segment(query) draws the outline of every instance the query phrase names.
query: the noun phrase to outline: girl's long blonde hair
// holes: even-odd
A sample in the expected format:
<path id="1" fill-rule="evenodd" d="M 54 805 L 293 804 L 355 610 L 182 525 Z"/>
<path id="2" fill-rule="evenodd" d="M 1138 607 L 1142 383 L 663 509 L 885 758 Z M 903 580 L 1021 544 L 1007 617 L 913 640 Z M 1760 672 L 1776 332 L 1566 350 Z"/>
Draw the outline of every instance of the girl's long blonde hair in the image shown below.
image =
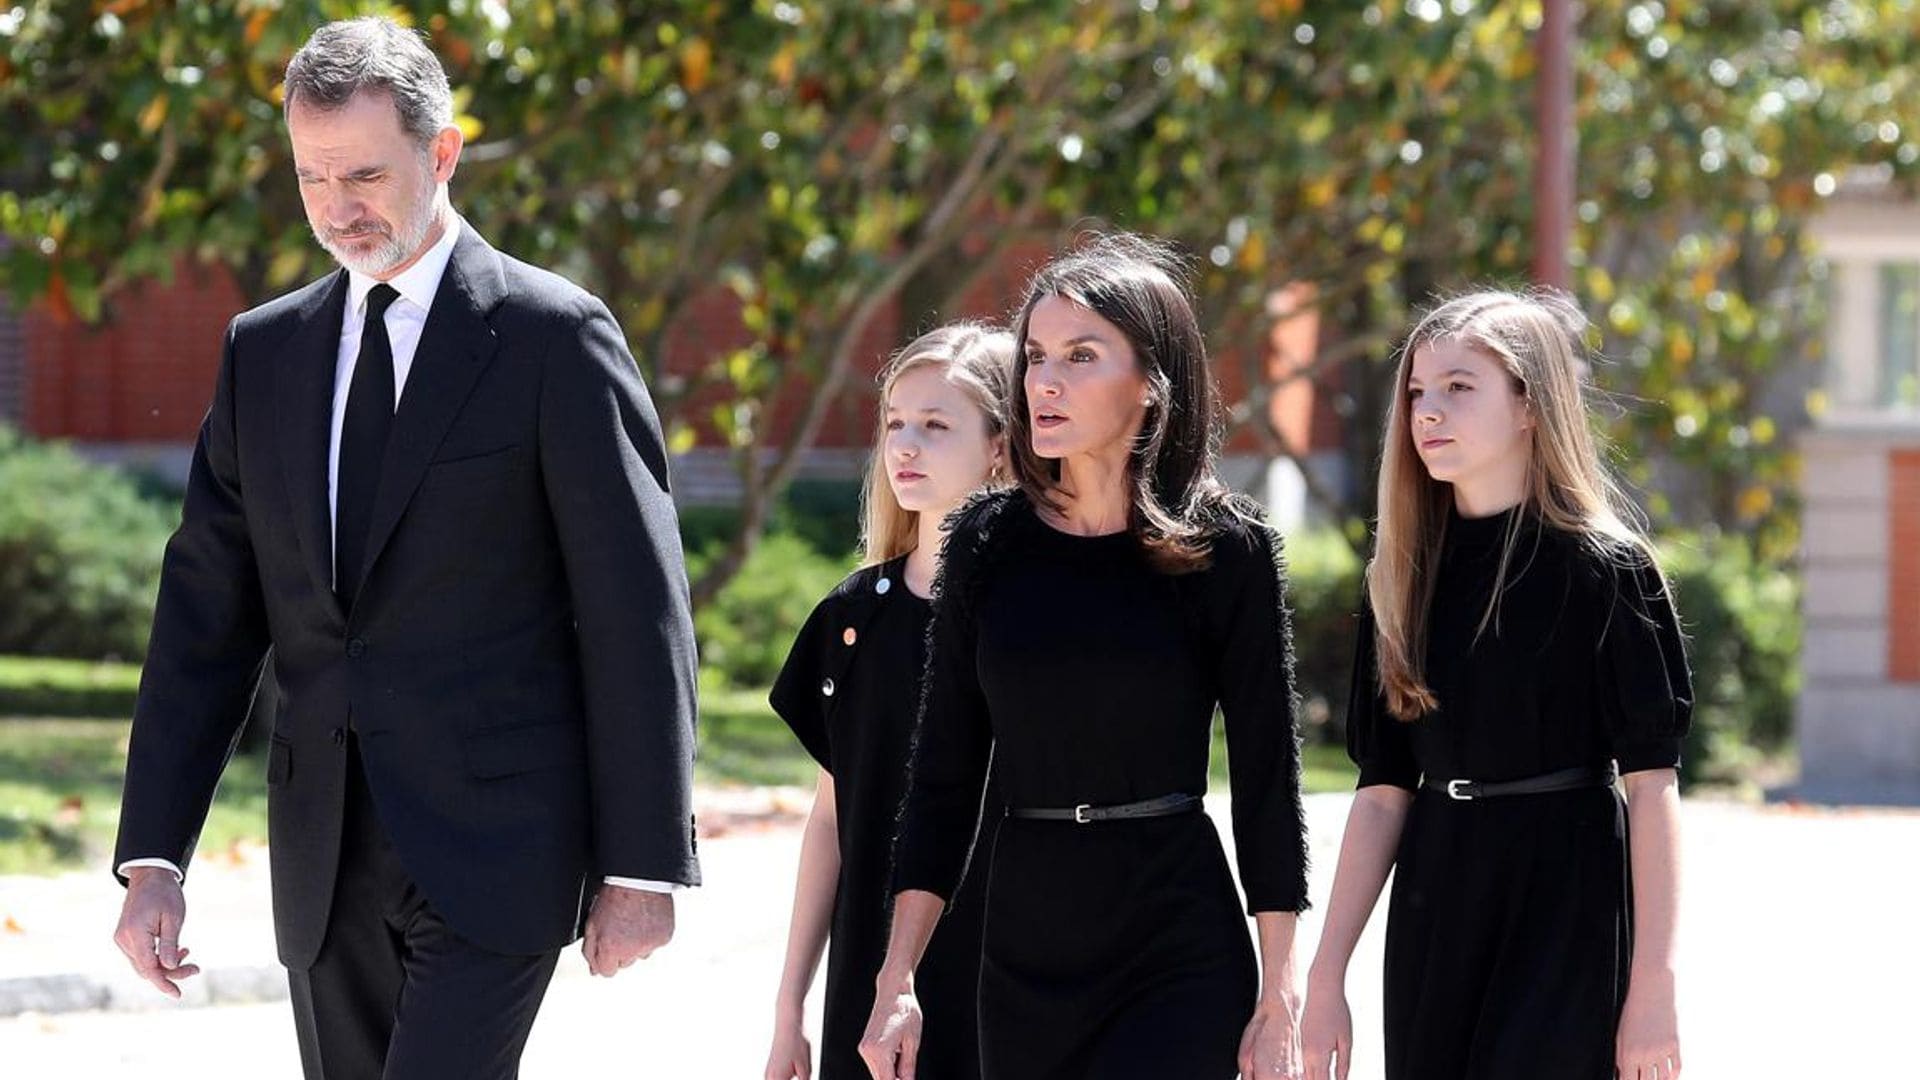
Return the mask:
<path id="1" fill-rule="evenodd" d="M 1375 548 L 1365 575 L 1374 622 L 1378 685 L 1391 715 L 1408 722 L 1433 711 L 1439 705 L 1424 672 L 1428 616 L 1452 496 L 1451 485 L 1431 478 L 1414 448 L 1411 426 L 1412 401 L 1407 388 L 1415 352 L 1440 341 L 1452 341 L 1478 349 L 1503 365 L 1533 422 L 1524 507 L 1546 527 L 1570 533 L 1607 559 L 1655 561 L 1640 515 L 1602 460 L 1600 444 L 1591 427 L 1582 336 L 1587 323 L 1579 308 L 1563 293 L 1539 288 L 1528 292 L 1482 291 L 1445 301 L 1420 320 L 1401 349 L 1388 414 L 1379 475 Z M 1493 588 L 1477 634 L 1495 621 L 1525 514 L 1515 514 L 1503 539 Z"/>
<path id="2" fill-rule="evenodd" d="M 864 484 L 862 518 L 863 565 L 876 565 L 913 551 L 918 540 L 919 513 L 901 507 L 889 482 L 885 451 L 887 403 L 897 382 L 907 373 L 927 366 L 945 366 L 947 380 L 964 390 L 983 417 L 989 439 L 1002 437 L 1008 429 L 1009 390 L 1015 342 L 1012 334 L 988 323 L 968 320 L 949 323 L 916 338 L 896 353 L 878 377 L 880 388 L 873 452 Z M 989 483 L 1005 480 L 997 468 Z"/>

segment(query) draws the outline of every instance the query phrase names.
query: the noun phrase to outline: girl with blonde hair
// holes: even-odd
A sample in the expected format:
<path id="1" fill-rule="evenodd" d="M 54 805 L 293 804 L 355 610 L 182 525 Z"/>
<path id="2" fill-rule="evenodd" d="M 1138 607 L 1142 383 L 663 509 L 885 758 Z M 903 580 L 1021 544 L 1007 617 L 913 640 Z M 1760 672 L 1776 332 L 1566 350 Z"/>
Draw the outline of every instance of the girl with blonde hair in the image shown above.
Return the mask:
<path id="1" fill-rule="evenodd" d="M 908 343 L 882 372 L 878 429 L 864 493 L 863 521 L 864 565 L 821 600 L 799 635 L 770 695 L 773 706 L 820 765 L 815 802 L 805 830 L 785 966 L 777 999 L 774 1043 L 765 1072 L 766 1080 L 811 1077 L 811 1052 L 804 1034 L 804 1003 L 822 952 L 830 938 L 819 1075 L 826 1080 L 859 1080 L 868 1074 L 857 1048 L 871 1003 L 887 930 L 888 873 L 896 813 L 903 797 L 913 719 L 919 705 L 926 633 L 943 519 L 976 490 L 1005 476 L 1008 390 L 1014 338 L 983 323 L 961 322 L 941 327 Z M 926 1080 L 978 1080 L 975 1005 L 982 905 L 976 895 L 964 895 L 932 945 L 920 989 L 928 1011 Z"/>
<path id="2" fill-rule="evenodd" d="M 1401 353 L 1382 455 L 1375 550 L 1369 563 L 1348 720 L 1348 748 L 1360 771 L 1319 949 L 1310 971 L 1302 1035 L 1310 1078 L 1346 1077 L 1353 1039 L 1343 983 L 1351 951 L 1392 870 L 1386 942 L 1385 1073 L 1388 1080 L 1665 1080 L 1680 1072 L 1673 962 L 1677 877 L 1677 766 L 1692 707 L 1687 658 L 1668 588 L 1629 502 L 1605 469 L 1590 423 L 1578 308 L 1558 293 L 1487 291 L 1444 302 L 1417 324 Z"/>

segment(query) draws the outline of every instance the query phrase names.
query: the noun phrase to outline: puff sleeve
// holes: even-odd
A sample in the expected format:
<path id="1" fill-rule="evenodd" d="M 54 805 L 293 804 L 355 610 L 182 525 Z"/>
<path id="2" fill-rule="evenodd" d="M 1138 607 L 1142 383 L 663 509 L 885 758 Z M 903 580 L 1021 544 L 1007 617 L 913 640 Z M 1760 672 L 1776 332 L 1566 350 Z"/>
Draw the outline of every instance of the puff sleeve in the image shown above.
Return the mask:
<path id="1" fill-rule="evenodd" d="M 797 635 L 788 656 L 769 693 L 769 703 L 819 765 L 831 773 L 833 769 L 832 750 L 825 708 L 826 700 L 821 692 L 827 638 L 833 621 L 828 610 L 831 601 L 831 596 L 816 606 Z"/>
<path id="2" fill-rule="evenodd" d="M 1693 696 L 1688 658 L 1670 591 L 1657 567 L 1643 555 L 1635 553 L 1603 575 L 1603 611 L 1597 675 L 1602 714 L 1620 773 L 1679 766 L 1683 739 L 1691 723 Z"/>

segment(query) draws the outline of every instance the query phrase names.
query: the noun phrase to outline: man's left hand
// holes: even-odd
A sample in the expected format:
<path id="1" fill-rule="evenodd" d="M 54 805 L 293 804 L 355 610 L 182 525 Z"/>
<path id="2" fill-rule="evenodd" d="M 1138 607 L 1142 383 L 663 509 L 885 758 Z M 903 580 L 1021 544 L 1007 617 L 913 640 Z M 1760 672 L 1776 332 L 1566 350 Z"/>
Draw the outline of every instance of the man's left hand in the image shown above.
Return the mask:
<path id="1" fill-rule="evenodd" d="M 675 923 L 673 898 L 671 894 L 603 884 L 597 892 L 587 922 L 582 950 L 592 974 L 609 977 L 667 944 L 673 936 Z"/>

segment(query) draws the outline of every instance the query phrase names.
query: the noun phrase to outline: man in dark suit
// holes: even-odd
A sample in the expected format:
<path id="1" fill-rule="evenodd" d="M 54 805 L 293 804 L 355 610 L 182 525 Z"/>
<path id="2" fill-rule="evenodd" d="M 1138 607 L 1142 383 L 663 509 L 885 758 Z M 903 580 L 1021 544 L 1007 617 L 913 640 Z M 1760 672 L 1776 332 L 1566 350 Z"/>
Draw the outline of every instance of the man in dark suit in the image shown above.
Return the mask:
<path id="1" fill-rule="evenodd" d="M 281 694 L 267 759 L 274 913 L 280 959 L 288 967 L 304 1066 L 309 1078 L 511 1077 L 561 948 L 584 933 L 589 967 L 608 976 L 668 941 L 675 889 L 698 884 L 690 795 L 696 661 L 685 574 L 659 421 L 616 323 L 602 302 L 566 281 L 496 252 L 452 211 L 447 190 L 462 148 L 445 72 L 420 37 L 382 19 L 357 19 L 320 28 L 288 65 L 284 106 L 307 220 L 343 270 L 232 320 L 211 407 L 197 439 L 181 527 L 170 541 L 130 745 L 115 868 L 129 887 L 116 940 L 139 972 L 168 994 L 196 970 L 179 944 L 185 869 L 264 661 Z"/>

